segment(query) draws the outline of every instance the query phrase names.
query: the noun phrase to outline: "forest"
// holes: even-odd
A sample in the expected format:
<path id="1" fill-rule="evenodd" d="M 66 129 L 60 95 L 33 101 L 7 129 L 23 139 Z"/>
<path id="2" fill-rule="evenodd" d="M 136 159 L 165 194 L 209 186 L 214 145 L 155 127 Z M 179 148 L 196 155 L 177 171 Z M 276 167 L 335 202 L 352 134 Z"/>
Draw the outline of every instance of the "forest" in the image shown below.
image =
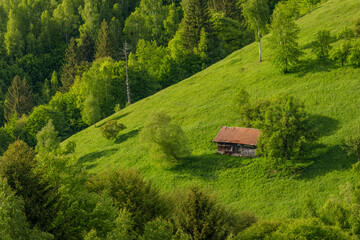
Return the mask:
<path id="1" fill-rule="evenodd" d="M 327 196 L 324 204 L 316 204 L 309 194 L 297 210 L 296 217 L 264 219 L 249 211 L 227 206 L 221 196 L 216 197 L 211 188 L 186 183 L 174 191 L 166 192 L 140 171 L 129 167 L 90 171 L 85 161 L 112 154 L 113 149 L 87 153 L 92 143 L 88 138 L 98 138 L 107 147 L 134 140 L 141 147 L 129 149 L 130 155 L 123 154 L 122 158 L 132 157 L 133 152 L 139 155 L 136 161 L 144 156 L 154 165 L 162 167 L 165 171 L 186 168 L 188 159 L 196 161 L 198 148 L 211 149 L 203 136 L 189 135 L 189 130 L 180 126 L 190 122 L 191 127 L 201 129 L 200 121 L 193 126 L 191 117 L 171 116 L 161 109 L 138 117 L 145 119 L 134 123 L 122 121 L 137 108 L 136 102 L 165 91 L 164 98 L 154 102 L 170 111 L 171 107 L 162 104 L 177 95 L 166 95 L 176 84 L 180 84 L 196 74 L 199 82 L 203 72 L 234 53 L 254 42 L 259 49 L 250 53 L 258 58 L 250 65 L 272 63 L 271 74 L 289 79 L 307 74 L 311 64 L 330 69 L 350 68 L 356 72 L 360 65 L 360 17 L 335 33 L 332 29 L 322 28 L 312 37 L 311 44 L 305 48 L 299 45 L 300 26 L 295 22 L 327 1 L 317 0 L 103 0 L 0 0 L 0 173 L 0 239 L 82 239 L 86 240 L 135 239 L 193 240 L 208 239 L 356 239 L 360 235 L 359 220 L 359 185 L 347 183 L 337 195 Z M 264 129 L 258 150 L 264 158 L 260 171 L 266 171 L 266 180 L 283 176 L 291 178 L 312 165 L 307 160 L 315 146 L 323 130 L 307 110 L 309 106 L 293 96 L 280 95 L 261 97 L 236 85 L 236 93 L 229 98 L 235 109 L 229 122 Z M 342 143 L 345 151 L 351 156 L 360 156 L 360 126 Z M 185 97 L 175 99 L 182 104 L 195 97 L 182 92 Z M 359 176 L 359 162 L 352 165 L 352 175 Z M 85 134 L 97 130 L 95 135 L 83 139 L 75 133 Z M 229 160 L 229 168 L 240 165 Z M 317 60 L 306 59 L 310 52 Z M 268 60 L 269 48 L 272 52 L 272 60 Z M 246 72 L 245 66 L 236 71 Z M 210 156 L 210 161 L 218 158 Z"/>

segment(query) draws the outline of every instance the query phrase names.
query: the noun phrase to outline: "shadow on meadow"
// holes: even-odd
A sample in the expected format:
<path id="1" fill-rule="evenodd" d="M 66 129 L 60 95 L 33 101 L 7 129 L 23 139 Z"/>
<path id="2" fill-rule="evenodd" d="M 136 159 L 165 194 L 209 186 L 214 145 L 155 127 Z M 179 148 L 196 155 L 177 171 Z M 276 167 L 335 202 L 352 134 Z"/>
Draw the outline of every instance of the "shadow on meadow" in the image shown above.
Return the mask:
<path id="1" fill-rule="evenodd" d="M 183 159 L 169 170 L 176 172 L 180 174 L 182 173 L 189 174 L 209 180 L 215 180 L 217 176 L 218 171 L 234 168 L 239 168 L 244 167 L 248 165 L 256 159 L 232 157 L 225 155 L 218 154 L 214 152 L 213 154 L 208 154 L 196 156 L 191 156 Z"/>
<path id="2" fill-rule="evenodd" d="M 116 116 L 114 117 L 109 120 L 108 121 L 112 120 L 118 120 L 123 118 L 130 114 L 132 112 L 127 112 L 129 113 L 120 114 L 122 115 Z M 107 120 L 106 122 L 105 120 L 104 122 L 98 125 L 96 125 L 96 128 L 100 128 L 101 127 L 105 124 L 106 124 Z"/>
<path id="3" fill-rule="evenodd" d="M 97 165 L 98 164 L 94 163 L 97 159 L 104 157 L 108 157 L 116 153 L 117 151 L 117 149 L 107 149 L 109 150 L 104 150 L 90 153 L 83 156 L 78 159 L 78 163 L 86 167 L 86 169 L 90 169 L 96 167 Z"/>
<path id="4" fill-rule="evenodd" d="M 328 72 L 333 69 L 339 68 L 339 66 L 336 62 L 328 60 L 325 61 L 316 59 L 306 59 L 301 61 L 296 69 L 294 69 L 294 73 L 300 78 L 305 76 L 306 74 L 313 73 L 324 72 Z"/>
<path id="5" fill-rule="evenodd" d="M 130 131 L 126 133 L 120 135 L 116 138 L 115 143 L 118 144 L 119 144 L 126 141 L 127 140 L 134 137 L 138 135 L 141 129 L 136 129 L 131 131 Z"/>

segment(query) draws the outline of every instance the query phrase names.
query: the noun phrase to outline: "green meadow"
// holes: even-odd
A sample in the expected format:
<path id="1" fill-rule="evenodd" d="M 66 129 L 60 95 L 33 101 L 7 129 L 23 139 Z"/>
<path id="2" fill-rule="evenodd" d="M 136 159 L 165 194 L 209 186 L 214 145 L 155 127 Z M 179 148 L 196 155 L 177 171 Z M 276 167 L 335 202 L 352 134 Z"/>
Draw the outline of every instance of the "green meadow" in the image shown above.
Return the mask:
<path id="1" fill-rule="evenodd" d="M 317 31 L 327 29 L 334 35 L 347 26 L 352 26 L 354 19 L 359 17 L 360 0 L 329 0 L 298 19 L 297 22 L 301 30 L 299 43 L 304 53 L 301 65 L 297 70 L 287 74 L 283 74 L 276 70 L 271 61 L 272 54 L 266 36 L 263 41 L 263 50 L 264 62 L 258 63 L 258 45 L 254 43 L 235 52 L 223 60 L 195 75 L 177 84 L 163 90 L 124 109 L 77 134 L 68 139 L 76 142 L 77 146 L 75 154 L 79 161 L 90 173 L 95 174 L 119 168 L 136 168 L 157 187 L 163 192 L 172 192 L 195 184 L 213 191 L 220 201 L 233 208 L 252 212 L 261 218 L 288 217 L 300 217 L 306 200 L 311 197 L 319 208 L 333 194 L 338 194 L 340 185 L 357 180 L 351 166 L 356 162 L 356 156 L 348 156 L 342 148 L 344 138 L 352 133 L 352 128 L 360 119 L 360 69 L 350 66 L 340 67 L 339 63 L 318 61 L 310 50 Z M 222 126 L 238 126 L 237 119 L 238 114 L 233 102 L 234 95 L 242 88 L 249 92 L 252 101 L 279 95 L 291 95 L 304 102 L 305 108 L 320 131 L 316 145 L 305 162 L 311 163 L 301 174 L 284 176 L 272 176 L 268 174 L 261 158 L 252 159 L 225 156 L 216 154 L 216 145 L 211 142 Z M 187 135 L 192 152 L 192 156 L 172 165 L 161 165 L 151 161 L 147 150 L 139 136 L 145 121 L 152 113 L 163 109 L 181 126 Z M 102 137 L 99 126 L 112 119 L 118 120 L 127 127 L 115 142 Z M 338 44 L 334 38 L 332 45 Z"/>

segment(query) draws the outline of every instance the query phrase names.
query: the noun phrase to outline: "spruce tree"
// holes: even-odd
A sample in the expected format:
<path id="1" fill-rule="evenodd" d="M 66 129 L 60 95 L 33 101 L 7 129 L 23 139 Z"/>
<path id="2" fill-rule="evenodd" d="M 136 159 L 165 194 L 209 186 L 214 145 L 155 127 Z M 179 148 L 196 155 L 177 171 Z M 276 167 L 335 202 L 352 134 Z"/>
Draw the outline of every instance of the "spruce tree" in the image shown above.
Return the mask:
<path id="1" fill-rule="evenodd" d="M 15 76 L 10 87 L 9 88 L 6 97 L 4 111 L 4 115 L 6 120 L 9 120 L 12 116 L 13 114 L 17 113 L 18 116 L 21 116 L 30 112 L 34 105 L 33 103 L 32 92 L 25 78 L 22 81 L 19 76 Z"/>
<path id="2" fill-rule="evenodd" d="M 187 8 L 185 12 L 185 16 L 183 20 L 184 27 L 183 31 L 183 44 L 186 49 L 191 52 L 198 47 L 200 40 L 200 36 L 202 31 L 206 32 L 208 36 L 211 36 L 212 30 L 210 19 L 210 14 L 207 0 L 189 0 Z"/>
<path id="3" fill-rule="evenodd" d="M 99 31 L 98 36 L 96 43 L 96 48 L 95 59 L 97 59 L 107 57 L 113 57 L 113 45 L 110 33 L 108 24 L 105 19 L 104 19 L 101 25 L 101 27 Z"/>
<path id="4" fill-rule="evenodd" d="M 82 35 L 81 33 L 80 39 L 79 52 L 80 60 L 82 61 L 91 62 L 94 60 L 95 48 L 95 43 L 92 37 L 86 29 Z"/>
<path id="5" fill-rule="evenodd" d="M 73 83 L 75 78 L 77 69 L 79 64 L 78 57 L 78 50 L 75 39 L 73 37 L 70 41 L 70 42 L 66 51 L 65 60 L 64 64 L 63 64 L 61 73 L 60 80 L 62 84 L 61 90 L 62 92 L 66 92 L 69 90 Z"/>

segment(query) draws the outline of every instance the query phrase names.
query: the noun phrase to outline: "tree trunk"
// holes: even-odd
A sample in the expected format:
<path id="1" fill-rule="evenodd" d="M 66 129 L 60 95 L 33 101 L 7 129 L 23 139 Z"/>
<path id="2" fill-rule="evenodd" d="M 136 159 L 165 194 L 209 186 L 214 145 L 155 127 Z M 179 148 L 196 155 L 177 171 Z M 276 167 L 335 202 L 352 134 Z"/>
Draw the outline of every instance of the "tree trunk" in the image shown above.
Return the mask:
<path id="1" fill-rule="evenodd" d="M 128 104 L 131 105 L 130 90 L 129 82 L 128 71 L 128 61 L 127 52 L 128 48 L 126 40 L 124 44 L 124 49 L 123 49 L 125 57 L 125 61 L 126 75 L 126 88 L 127 94 Z"/>
<path id="2" fill-rule="evenodd" d="M 261 37 L 260 30 L 258 27 L 258 31 L 259 45 L 259 62 L 262 62 L 262 58 L 261 47 Z"/>

